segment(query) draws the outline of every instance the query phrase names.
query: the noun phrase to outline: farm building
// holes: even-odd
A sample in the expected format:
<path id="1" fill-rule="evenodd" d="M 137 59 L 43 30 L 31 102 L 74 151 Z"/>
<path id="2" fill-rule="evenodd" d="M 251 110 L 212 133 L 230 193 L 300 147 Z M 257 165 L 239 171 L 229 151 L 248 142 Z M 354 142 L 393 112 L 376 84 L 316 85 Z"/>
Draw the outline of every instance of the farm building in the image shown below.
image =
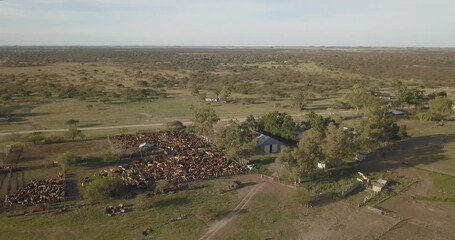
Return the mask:
<path id="1" fill-rule="evenodd" d="M 387 181 L 383 179 L 377 179 L 379 180 L 375 180 L 371 181 L 371 185 L 372 189 L 374 192 L 378 192 L 382 191 L 383 187 L 385 187 L 387 183 Z"/>
<path id="2" fill-rule="evenodd" d="M 326 163 L 322 163 L 320 161 L 317 165 L 317 168 L 320 169 L 326 169 Z"/>
<path id="3" fill-rule="evenodd" d="M 278 153 L 280 150 L 283 143 L 269 136 L 262 134 L 260 134 L 257 138 L 257 144 L 263 149 L 265 153 Z"/>

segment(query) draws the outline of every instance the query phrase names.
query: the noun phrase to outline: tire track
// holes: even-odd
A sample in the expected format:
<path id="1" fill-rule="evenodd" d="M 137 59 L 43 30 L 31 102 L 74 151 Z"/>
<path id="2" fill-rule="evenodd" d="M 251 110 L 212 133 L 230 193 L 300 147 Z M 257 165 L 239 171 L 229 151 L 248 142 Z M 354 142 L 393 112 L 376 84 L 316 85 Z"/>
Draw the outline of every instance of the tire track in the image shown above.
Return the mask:
<path id="1" fill-rule="evenodd" d="M 219 230 L 220 230 L 232 220 L 238 214 L 240 210 L 244 209 L 245 207 L 265 183 L 266 182 L 263 182 L 258 184 L 252 189 L 250 191 L 240 202 L 232 211 L 223 218 L 220 220 L 214 223 L 208 230 L 200 239 L 200 240 L 204 240 L 215 239 L 214 237 Z"/>

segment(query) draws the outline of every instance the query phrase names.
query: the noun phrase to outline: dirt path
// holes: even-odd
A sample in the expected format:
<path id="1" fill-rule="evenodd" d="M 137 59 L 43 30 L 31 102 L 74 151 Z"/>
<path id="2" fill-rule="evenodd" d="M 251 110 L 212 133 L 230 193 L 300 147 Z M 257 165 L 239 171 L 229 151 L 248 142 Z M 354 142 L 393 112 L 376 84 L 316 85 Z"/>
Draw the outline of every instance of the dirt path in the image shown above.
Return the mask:
<path id="1" fill-rule="evenodd" d="M 253 187 L 250 191 L 240 202 L 233 210 L 222 219 L 214 223 L 208 230 L 200 239 L 200 240 L 204 240 L 215 239 L 215 237 L 216 233 L 220 230 L 232 220 L 238 214 L 240 210 L 244 209 L 245 207 L 256 193 L 257 193 L 264 184 L 268 184 L 266 182 L 262 182 Z"/>
<path id="2" fill-rule="evenodd" d="M 81 198 L 81 195 L 79 187 L 79 182 L 76 175 L 75 171 L 70 168 L 70 169 L 67 170 L 66 175 L 66 181 L 65 198 L 71 200 L 77 200 Z"/>
<path id="3" fill-rule="evenodd" d="M 103 130 L 107 130 L 127 128 L 155 127 L 160 127 L 164 126 L 167 122 L 159 122 L 161 123 L 145 124 L 125 125 L 111 126 L 89 127 L 85 127 L 77 128 L 80 130 L 84 131 Z M 69 130 L 66 128 L 64 129 L 38 129 L 34 130 L 20 131 L 4 132 L 0 133 L 0 136 L 5 136 L 13 134 L 28 134 L 36 132 L 47 133 L 65 132 Z M 185 126 L 186 125 L 192 124 L 192 122 L 187 120 L 182 122 Z M 295 114 L 290 116 L 294 117 L 305 116 L 303 115 L 305 114 Z M 232 119 L 230 118 L 224 118 L 219 121 L 222 121 L 226 122 Z M 235 118 L 239 121 L 243 121 L 247 118 L 243 117 L 241 118 Z M 350 110 L 348 111 L 342 111 L 338 113 L 347 113 L 351 112 Z M 326 115 L 326 113 L 319 113 L 322 115 Z"/>

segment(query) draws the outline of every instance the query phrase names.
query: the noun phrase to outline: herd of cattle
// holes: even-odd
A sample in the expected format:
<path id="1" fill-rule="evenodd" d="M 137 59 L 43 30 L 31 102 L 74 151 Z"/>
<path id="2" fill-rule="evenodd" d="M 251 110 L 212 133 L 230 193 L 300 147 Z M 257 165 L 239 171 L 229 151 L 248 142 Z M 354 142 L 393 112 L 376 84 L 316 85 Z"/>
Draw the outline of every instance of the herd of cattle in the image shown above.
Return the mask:
<path id="1" fill-rule="evenodd" d="M 164 150 L 167 154 L 158 155 L 146 157 L 142 159 L 110 169 L 110 173 L 118 175 L 131 186 L 142 188 L 149 183 L 153 183 L 159 180 L 165 180 L 171 185 L 175 185 L 184 182 L 199 180 L 242 173 L 245 169 L 235 162 L 228 160 L 223 153 L 211 145 L 205 140 L 185 131 L 163 131 L 142 134 L 134 136 L 132 135 L 123 135 L 117 138 L 115 142 L 121 149 L 132 151 L 138 150 L 138 146 L 143 145 L 153 146 Z"/>
<path id="2" fill-rule="evenodd" d="M 106 177 L 110 175 L 117 175 L 126 183 L 130 186 L 138 188 L 143 188 L 152 184 L 159 180 L 165 180 L 172 187 L 185 182 L 238 174 L 242 173 L 245 169 L 237 163 L 227 159 L 223 153 L 203 139 L 185 131 L 161 131 L 140 134 L 136 135 L 123 135 L 114 139 L 114 143 L 125 152 L 138 152 L 149 151 L 144 148 L 158 148 L 164 150 L 164 154 L 147 156 L 139 160 L 135 160 L 130 163 L 115 167 L 108 170 L 104 170 L 99 173 L 97 177 Z M 5 197 L 4 206 L 9 207 L 17 205 L 33 205 L 41 203 L 45 203 L 63 201 L 65 193 L 64 184 L 62 179 L 49 179 L 45 180 L 34 180 L 23 188 L 19 189 L 11 195 Z M 81 180 L 82 186 L 90 183 L 92 179 L 89 176 Z"/>
<path id="3" fill-rule="evenodd" d="M 63 201 L 65 196 L 64 182 L 61 178 L 59 179 L 33 180 L 30 183 L 26 184 L 24 188 L 21 188 L 9 195 L 5 197 L 4 202 L 4 207 L 11 207 L 17 205 L 23 205 L 25 206 L 34 205 L 42 203 L 46 203 Z"/>

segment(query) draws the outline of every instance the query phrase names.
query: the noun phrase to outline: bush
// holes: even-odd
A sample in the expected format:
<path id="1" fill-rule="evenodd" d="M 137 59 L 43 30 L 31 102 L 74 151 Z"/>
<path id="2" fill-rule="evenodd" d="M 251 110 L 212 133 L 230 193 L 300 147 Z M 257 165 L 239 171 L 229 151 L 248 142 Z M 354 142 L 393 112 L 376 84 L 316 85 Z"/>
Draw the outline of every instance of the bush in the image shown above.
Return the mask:
<path id="1" fill-rule="evenodd" d="M 94 180 L 86 187 L 83 195 L 85 199 L 91 202 L 100 201 L 115 197 L 121 196 L 127 191 L 127 187 L 120 178 L 116 177 L 107 177 L 103 178 L 98 178 Z"/>
<path id="2" fill-rule="evenodd" d="M 172 121 L 165 124 L 167 125 L 165 125 L 168 130 L 181 130 L 186 128 L 182 122 L 175 120 L 177 121 Z"/>
<path id="3" fill-rule="evenodd" d="M 65 168 L 67 168 L 69 166 L 74 165 L 78 163 L 82 162 L 83 158 L 77 155 L 72 153 L 67 152 L 63 154 L 60 159 L 60 164 Z"/>
<path id="4" fill-rule="evenodd" d="M 154 192 L 155 194 L 162 193 L 166 192 L 165 191 L 168 186 L 168 182 L 164 180 L 159 180 L 155 183 Z"/>
<path id="5" fill-rule="evenodd" d="M 36 145 L 39 144 L 48 144 L 64 142 L 64 140 L 63 136 L 57 135 L 52 135 L 48 137 L 47 137 L 42 134 L 43 133 L 37 132 L 24 137 L 23 140 L 26 142 L 30 142 Z"/>
<path id="6" fill-rule="evenodd" d="M 44 144 L 48 144 L 59 143 L 64 142 L 64 137 L 60 135 L 52 135 L 50 136 L 45 138 L 44 143 Z"/>
<path id="7" fill-rule="evenodd" d="M 407 126 L 405 125 L 401 125 L 403 126 L 400 126 L 398 134 L 398 137 L 401 139 L 405 139 L 409 137 L 408 133 L 407 132 Z"/>
<path id="8" fill-rule="evenodd" d="M 27 136 L 26 138 L 25 136 L 25 140 L 26 142 L 30 142 L 34 144 L 44 144 L 45 142 L 45 136 L 41 135 L 43 134 L 38 132 L 36 133 L 32 133 L 32 134 Z"/>
<path id="9" fill-rule="evenodd" d="M 149 209 L 154 207 L 155 205 L 155 204 L 151 198 L 145 194 L 140 194 L 136 196 L 137 205 L 138 209 L 143 210 Z"/>

